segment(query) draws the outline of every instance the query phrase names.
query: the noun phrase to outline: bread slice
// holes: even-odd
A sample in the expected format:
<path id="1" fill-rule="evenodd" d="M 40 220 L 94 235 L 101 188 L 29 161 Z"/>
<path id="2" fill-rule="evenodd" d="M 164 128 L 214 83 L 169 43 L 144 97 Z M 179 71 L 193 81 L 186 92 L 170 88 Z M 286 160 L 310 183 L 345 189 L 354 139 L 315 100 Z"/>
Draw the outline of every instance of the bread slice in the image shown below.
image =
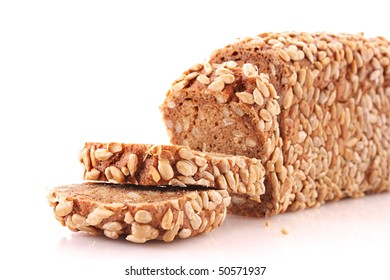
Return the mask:
<path id="1" fill-rule="evenodd" d="M 262 216 L 318 206 L 328 201 L 334 201 L 346 197 L 360 197 L 367 193 L 376 193 L 390 190 L 390 46 L 388 41 L 381 37 L 369 39 L 360 34 L 355 35 L 320 33 L 311 34 L 305 33 L 288 32 L 284 33 L 267 33 L 240 41 L 213 52 L 210 61 L 192 67 L 173 83 L 161 108 L 172 144 L 187 145 L 193 149 L 200 149 L 205 147 L 207 151 L 243 155 L 261 159 L 266 170 L 265 179 L 266 189 L 260 204 L 244 203 L 235 206 L 235 201 L 245 202 L 246 196 L 232 199 L 232 207 L 247 215 Z"/>
<path id="2" fill-rule="evenodd" d="M 184 187 L 191 186 L 202 186 L 220 189 L 228 189 L 234 193 L 245 194 L 255 201 L 260 201 L 260 195 L 264 194 L 264 176 L 265 170 L 260 160 L 246 157 L 212 153 L 205 153 L 191 150 L 187 147 L 181 146 L 165 145 L 128 144 L 120 143 L 86 143 L 80 155 L 80 160 L 84 168 L 84 179 L 91 181 L 102 181 L 120 184 L 133 184 L 143 186 L 163 186 L 168 185 Z"/>
<path id="3" fill-rule="evenodd" d="M 54 188 L 49 195 L 49 203 L 53 208 L 56 219 L 73 231 L 83 231 L 93 235 L 101 233 L 110 238 L 116 239 L 121 235 L 126 235 L 126 240 L 138 243 L 143 243 L 149 240 L 160 239 L 166 242 L 172 242 L 176 237 L 186 238 L 209 232 L 222 224 L 226 214 L 226 208 L 230 202 L 230 198 L 226 190 L 215 190 L 209 189 L 197 190 L 193 188 L 186 189 L 169 187 L 163 188 L 126 186 L 97 183 L 87 183 L 76 185 L 70 185 Z"/>

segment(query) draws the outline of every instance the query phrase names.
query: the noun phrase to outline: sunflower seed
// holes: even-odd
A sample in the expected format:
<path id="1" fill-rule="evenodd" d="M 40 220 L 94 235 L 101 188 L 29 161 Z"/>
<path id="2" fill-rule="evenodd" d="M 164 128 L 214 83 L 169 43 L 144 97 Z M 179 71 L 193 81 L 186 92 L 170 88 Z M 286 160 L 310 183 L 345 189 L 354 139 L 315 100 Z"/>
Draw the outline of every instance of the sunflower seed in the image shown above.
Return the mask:
<path id="1" fill-rule="evenodd" d="M 210 84 L 210 80 L 209 79 L 206 75 L 202 74 L 201 74 L 197 77 L 197 81 L 198 81 L 203 84 L 205 85 L 209 85 Z"/>
<path id="2" fill-rule="evenodd" d="M 179 176 L 177 177 L 179 181 L 180 181 L 186 185 L 196 185 L 197 183 L 194 179 L 193 177 L 181 176 Z"/>
<path id="3" fill-rule="evenodd" d="M 84 148 L 82 151 L 82 160 L 86 170 L 89 171 L 90 171 L 92 167 L 91 160 L 89 153 L 89 149 L 88 148 Z"/>
<path id="4" fill-rule="evenodd" d="M 224 82 L 220 80 L 216 80 L 212 82 L 208 87 L 208 89 L 212 91 L 219 92 L 223 90 L 225 86 Z"/>
<path id="5" fill-rule="evenodd" d="M 168 185 L 175 186 L 184 187 L 188 186 L 179 180 L 174 178 L 172 179 L 168 182 Z"/>
<path id="6" fill-rule="evenodd" d="M 191 161 L 187 160 L 181 160 L 176 163 L 176 165 L 177 171 L 181 174 L 185 176 L 192 176 L 196 173 L 198 168 L 197 168 L 196 164 Z"/>
<path id="7" fill-rule="evenodd" d="M 111 142 L 107 144 L 107 150 L 112 153 L 117 153 L 121 151 L 122 151 L 122 144 L 120 143 Z"/>
<path id="8" fill-rule="evenodd" d="M 188 238 L 191 234 L 192 233 L 190 229 L 183 228 L 179 233 L 179 235 L 178 233 L 179 237 L 185 239 L 183 238 Z"/>
<path id="9" fill-rule="evenodd" d="M 218 75 L 217 79 L 222 81 L 226 84 L 232 84 L 235 80 L 235 79 L 234 75 L 230 74 L 223 74 L 219 76 Z"/>
<path id="10" fill-rule="evenodd" d="M 110 166 L 109 168 L 108 166 L 111 175 L 116 182 L 121 184 L 124 183 L 125 179 L 125 177 L 123 173 L 122 173 L 120 169 L 115 166 Z"/>
<path id="11" fill-rule="evenodd" d="M 93 145 L 90 150 L 90 156 L 92 167 L 97 167 L 97 165 L 98 165 L 95 157 L 95 153 L 96 149 L 94 145 Z"/>
<path id="12" fill-rule="evenodd" d="M 195 214 L 194 215 L 190 220 L 190 223 L 191 227 L 195 230 L 199 229 L 200 225 L 201 227 L 202 221 L 202 220 L 199 215 Z"/>
<path id="13" fill-rule="evenodd" d="M 168 181 L 173 178 L 174 174 L 174 172 L 172 167 L 170 164 L 168 159 L 164 158 L 163 158 L 158 161 L 158 170 L 160 174 L 163 179 L 164 180 Z"/>
<path id="14" fill-rule="evenodd" d="M 284 61 L 289 62 L 291 58 L 290 57 L 288 53 L 284 50 L 283 49 L 279 49 L 278 52 L 279 55 Z"/>
<path id="15" fill-rule="evenodd" d="M 95 158 L 101 161 L 104 161 L 110 159 L 113 155 L 113 153 L 109 152 L 107 149 L 103 148 L 99 149 L 96 149 L 95 154 Z"/>
<path id="16" fill-rule="evenodd" d="M 257 89 L 259 88 L 255 88 L 253 92 L 253 98 L 255 103 L 261 106 L 262 104 L 263 106 L 264 101 L 263 97 L 259 90 Z"/>
<path id="17" fill-rule="evenodd" d="M 71 219 L 72 223 L 78 227 L 79 226 L 86 226 L 89 224 L 86 222 L 86 218 L 78 214 L 74 214 Z"/>
<path id="18" fill-rule="evenodd" d="M 150 166 L 149 172 L 149 176 L 152 178 L 155 183 L 159 182 L 161 178 L 161 177 L 158 171 L 154 166 Z"/>
<path id="19" fill-rule="evenodd" d="M 285 97 L 284 95 L 283 104 L 283 108 L 286 109 L 290 108 L 292 104 L 293 98 L 293 93 L 292 88 L 289 88 L 287 91 Z"/>
<path id="20" fill-rule="evenodd" d="M 236 92 L 235 94 L 239 99 L 242 102 L 246 104 L 254 104 L 254 97 L 251 93 L 245 92 Z"/>
<path id="21" fill-rule="evenodd" d="M 233 72 L 229 69 L 222 67 L 217 69 L 216 68 L 215 73 L 218 77 L 219 76 L 227 74 L 232 74 Z"/>
<path id="22" fill-rule="evenodd" d="M 127 235 L 126 240 L 136 243 L 144 243 L 148 240 L 147 239 L 143 237 L 141 238 L 142 237 L 137 237 L 133 235 Z"/>
<path id="23" fill-rule="evenodd" d="M 224 175 L 228 185 L 230 189 L 234 192 L 238 191 L 237 190 L 237 187 L 236 182 L 234 178 L 233 172 L 231 171 L 229 171 Z"/>
<path id="24" fill-rule="evenodd" d="M 124 219 L 124 220 L 127 224 L 131 224 L 134 220 L 134 219 L 133 215 L 129 212 L 126 212 Z"/>
<path id="25" fill-rule="evenodd" d="M 270 92 L 266 85 L 261 81 L 262 80 L 257 79 L 256 82 L 257 87 L 261 93 L 263 97 L 267 97 L 266 98 L 270 96 Z"/>
<path id="26" fill-rule="evenodd" d="M 138 159 L 137 155 L 133 154 L 129 154 L 127 163 L 127 167 L 129 171 L 131 176 L 134 177 L 135 173 L 136 173 L 138 166 Z"/>
<path id="27" fill-rule="evenodd" d="M 238 64 L 234 61 L 228 61 L 226 62 L 226 66 L 228 69 L 232 69 L 236 67 L 237 65 Z"/>
<path id="28" fill-rule="evenodd" d="M 102 207 L 97 207 L 89 214 L 86 220 L 86 222 L 90 225 L 94 226 L 102 222 L 102 220 L 111 216 L 115 213 L 114 212 L 109 210 Z"/>
<path id="29" fill-rule="evenodd" d="M 195 157 L 193 153 L 187 148 L 181 148 L 179 151 L 179 156 L 183 159 L 190 160 L 194 158 Z"/>
<path id="30" fill-rule="evenodd" d="M 121 224 L 118 222 L 109 222 L 103 225 L 103 229 L 106 230 L 117 232 L 121 230 L 122 228 Z"/>
<path id="31" fill-rule="evenodd" d="M 211 190 L 213 191 L 208 191 L 208 193 L 210 200 L 216 203 L 217 204 L 221 204 L 222 202 L 222 197 L 217 191 Z"/>
<path id="32" fill-rule="evenodd" d="M 192 72 L 188 74 L 187 74 L 184 79 L 187 81 L 190 81 L 196 78 L 200 73 L 196 72 Z"/>
<path id="33" fill-rule="evenodd" d="M 170 230 L 172 228 L 173 216 L 172 209 L 171 211 L 170 207 L 164 215 L 161 224 L 163 229 L 168 230 Z"/>
<path id="34" fill-rule="evenodd" d="M 65 216 L 72 212 L 73 206 L 73 201 L 66 200 L 66 198 L 64 197 L 59 199 L 59 202 L 55 208 L 55 211 L 57 215 L 61 216 Z"/>
<path id="35" fill-rule="evenodd" d="M 87 180 L 98 180 L 100 176 L 100 170 L 99 172 L 96 168 L 92 168 L 88 173 L 88 170 L 85 174 L 84 179 Z"/>
<path id="36" fill-rule="evenodd" d="M 259 114 L 262 119 L 267 122 L 270 122 L 272 119 L 272 117 L 270 113 L 265 109 L 261 109 L 260 112 L 260 114 Z"/>
<path id="37" fill-rule="evenodd" d="M 209 197 L 207 193 L 208 192 L 201 192 L 201 195 L 200 195 L 202 199 L 203 206 L 206 210 L 209 209 Z"/>
<path id="38" fill-rule="evenodd" d="M 151 213 L 149 211 L 143 210 L 138 210 L 134 216 L 135 221 L 137 221 L 139 223 L 144 223 L 142 224 L 149 223 L 151 220 L 152 222 L 153 217 Z"/>

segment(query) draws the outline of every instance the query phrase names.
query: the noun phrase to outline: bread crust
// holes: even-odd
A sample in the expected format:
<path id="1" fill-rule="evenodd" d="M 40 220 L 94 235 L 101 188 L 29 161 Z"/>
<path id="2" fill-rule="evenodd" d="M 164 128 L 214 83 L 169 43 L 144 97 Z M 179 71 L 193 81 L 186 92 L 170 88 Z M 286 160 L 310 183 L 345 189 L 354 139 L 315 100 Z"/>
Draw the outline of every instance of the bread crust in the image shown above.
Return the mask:
<path id="1" fill-rule="evenodd" d="M 161 108 L 173 144 L 187 144 L 196 150 L 204 142 L 207 151 L 226 152 L 260 158 L 266 169 L 266 192 L 260 202 L 266 206 L 255 210 L 248 207 L 246 214 L 257 216 L 269 215 L 318 206 L 328 201 L 334 201 L 347 197 L 360 197 L 367 193 L 377 193 L 390 190 L 390 144 L 390 104 L 390 43 L 382 37 L 366 38 L 361 34 L 353 35 L 343 34 L 286 32 L 282 33 L 265 33 L 252 38 L 247 38 L 213 52 L 210 62 L 190 69 L 174 83 Z M 253 95 L 254 77 L 247 77 L 243 68 L 256 68 L 257 80 L 264 72 L 280 98 L 275 98 L 281 109 L 273 126 L 266 132 L 262 126 L 257 130 L 260 111 L 267 107 L 251 101 L 245 103 L 237 97 L 236 92 L 246 91 Z M 275 139 L 272 143 L 271 155 L 277 148 L 281 148 L 282 173 L 276 172 L 277 179 L 267 167 L 269 156 L 262 148 L 272 133 Z M 218 76 L 221 67 L 231 71 L 236 82 L 211 90 L 209 86 Z M 236 129 L 242 133 L 242 139 L 253 139 L 256 147 L 244 147 L 241 142 L 231 145 L 223 144 Z M 182 113 L 190 107 L 198 107 L 198 116 L 190 119 L 191 124 L 186 131 L 175 129 L 186 116 L 195 113 Z M 188 75 L 195 76 L 194 71 L 210 79 L 209 85 L 202 84 L 196 79 L 189 80 Z M 233 124 L 226 127 L 213 124 L 224 119 L 223 113 L 227 110 Z M 207 125 L 197 120 L 204 105 L 213 113 L 206 114 Z M 222 135 L 218 145 L 214 145 L 212 139 L 216 135 Z M 242 111 L 234 111 L 235 106 Z M 266 210 L 260 214 L 256 212 Z"/>
<path id="2" fill-rule="evenodd" d="M 86 143 L 80 154 L 80 161 L 84 168 L 84 179 L 88 181 L 97 181 L 121 184 L 133 184 L 141 186 L 163 186 L 167 185 L 184 187 L 195 186 L 210 187 L 220 189 L 228 189 L 234 193 L 249 195 L 253 200 L 260 201 L 260 196 L 265 193 L 264 180 L 265 170 L 260 160 L 243 156 L 233 156 L 222 154 L 201 152 L 192 150 L 184 146 L 113 143 Z"/>
<path id="3" fill-rule="evenodd" d="M 51 190 L 48 196 L 48 201 L 53 210 L 56 219 L 73 231 L 83 231 L 93 235 L 103 234 L 109 238 L 116 239 L 121 235 L 126 236 L 126 240 L 133 242 L 140 243 L 155 239 L 171 242 L 176 238 L 186 238 L 209 232 L 222 225 L 226 215 L 226 208 L 230 202 L 230 196 L 226 190 L 216 190 L 206 189 L 198 190 L 194 189 L 186 190 L 181 188 L 165 187 L 167 188 L 125 186 L 121 185 L 83 183 L 85 184 L 61 186 Z"/>

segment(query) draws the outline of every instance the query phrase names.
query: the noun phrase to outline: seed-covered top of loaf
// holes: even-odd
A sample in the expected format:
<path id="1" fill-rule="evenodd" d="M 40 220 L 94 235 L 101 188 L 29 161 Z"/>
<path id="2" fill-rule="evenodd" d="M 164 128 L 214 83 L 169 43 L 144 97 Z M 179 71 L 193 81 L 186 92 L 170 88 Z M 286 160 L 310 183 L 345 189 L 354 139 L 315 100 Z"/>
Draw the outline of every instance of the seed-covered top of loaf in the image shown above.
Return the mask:
<path id="1" fill-rule="evenodd" d="M 388 40 L 383 37 L 367 38 L 363 33 L 355 34 L 334 34 L 326 32 L 309 33 L 303 32 L 289 32 L 277 33 L 269 32 L 246 38 L 214 51 L 209 59 L 211 63 L 220 63 L 227 60 L 232 60 L 240 64 L 249 62 L 263 67 L 261 71 L 269 74 L 270 80 L 280 95 L 291 88 L 299 100 L 305 87 L 310 88 L 312 85 L 321 89 L 325 88 L 336 80 L 347 78 L 356 87 L 359 82 L 366 80 L 380 84 L 389 80 L 390 70 L 390 45 Z M 343 101 L 348 97 L 348 90 L 344 90 Z M 363 67 L 365 71 L 359 71 Z M 262 61 L 261 66 L 258 61 Z"/>
<path id="2" fill-rule="evenodd" d="M 349 64 L 353 62 L 353 50 L 361 50 L 361 57 L 362 61 L 366 62 L 372 59 L 374 55 L 378 56 L 377 53 L 387 53 L 390 57 L 389 41 L 383 37 L 366 38 L 363 33 L 353 34 L 334 34 L 326 32 L 309 33 L 303 32 L 290 32 L 276 33 L 271 32 L 267 33 L 263 33 L 253 37 L 248 37 L 228 45 L 221 49 L 215 50 L 210 57 L 213 62 L 215 57 L 219 56 L 223 53 L 228 53 L 230 49 L 234 49 L 237 53 L 231 53 L 232 56 L 240 56 L 237 49 L 240 45 L 243 50 L 252 46 L 254 52 L 258 52 L 266 50 L 276 50 L 281 58 L 287 62 L 301 61 L 305 59 L 311 63 L 320 62 L 327 57 L 331 56 L 340 50 L 346 47 L 345 53 L 345 57 Z"/>

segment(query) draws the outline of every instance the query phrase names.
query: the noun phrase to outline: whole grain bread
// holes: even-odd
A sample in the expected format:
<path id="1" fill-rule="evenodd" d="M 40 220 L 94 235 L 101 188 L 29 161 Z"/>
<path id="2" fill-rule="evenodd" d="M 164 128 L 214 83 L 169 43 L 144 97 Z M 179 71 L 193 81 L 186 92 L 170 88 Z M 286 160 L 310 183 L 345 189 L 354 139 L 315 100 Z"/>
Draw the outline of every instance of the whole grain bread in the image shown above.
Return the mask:
<path id="1" fill-rule="evenodd" d="M 103 234 L 109 238 L 116 239 L 121 235 L 125 235 L 128 241 L 139 243 L 143 243 L 149 240 L 159 239 L 169 243 L 178 237 L 186 238 L 209 232 L 222 225 L 226 214 L 226 208 L 230 202 L 230 197 L 226 190 L 197 189 L 191 188 L 186 189 L 169 187 L 164 188 L 127 186 L 96 183 L 97 184 L 87 183 L 83 184 L 58 187 L 50 191 L 48 199 L 56 218 L 63 225 L 76 232 L 81 231 L 94 235 Z"/>
<path id="2" fill-rule="evenodd" d="M 260 201 L 260 196 L 265 193 L 264 180 L 265 169 L 260 160 L 243 156 L 234 156 L 223 154 L 201 152 L 192 150 L 184 146 L 111 143 L 86 143 L 80 154 L 80 160 L 84 168 L 84 179 L 88 181 L 100 181 L 121 184 L 133 184 L 141 186 L 163 186 L 167 185 L 184 187 L 191 186 L 213 187 L 219 189 L 227 189 L 234 193 L 245 194 L 253 200 Z"/>
<path id="3" fill-rule="evenodd" d="M 362 34 L 352 35 L 345 34 L 284 32 L 261 34 L 253 38 L 247 38 L 213 52 L 210 61 L 193 66 L 174 82 L 161 109 L 172 143 L 208 151 L 242 155 L 259 158 L 266 169 L 265 180 L 266 189 L 258 206 L 253 202 L 243 203 L 248 198 L 244 196 L 232 200 L 232 211 L 251 216 L 262 216 L 318 206 L 328 201 L 334 201 L 346 197 L 360 197 L 367 193 L 376 193 L 390 190 L 390 42 L 381 37 L 365 38 Z M 235 205 L 235 201 L 240 201 L 241 205 Z"/>

